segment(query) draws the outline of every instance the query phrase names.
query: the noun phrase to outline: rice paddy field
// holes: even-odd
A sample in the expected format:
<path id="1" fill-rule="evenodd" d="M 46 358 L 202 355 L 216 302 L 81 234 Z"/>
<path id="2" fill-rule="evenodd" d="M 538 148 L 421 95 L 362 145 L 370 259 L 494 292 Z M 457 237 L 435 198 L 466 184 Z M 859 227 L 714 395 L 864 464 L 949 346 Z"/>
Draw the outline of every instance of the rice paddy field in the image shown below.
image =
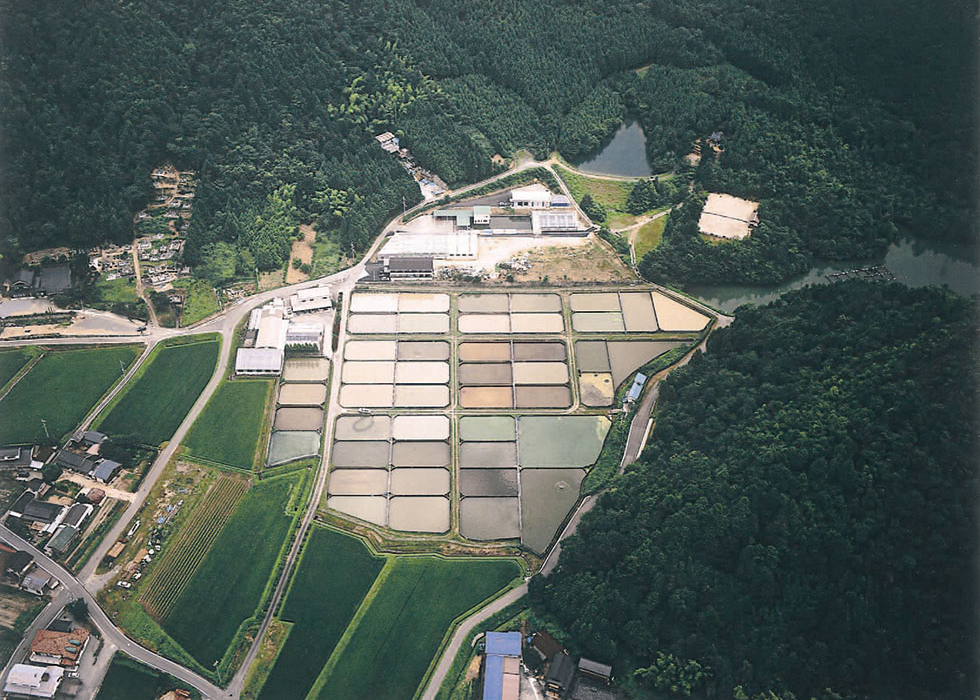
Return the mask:
<path id="1" fill-rule="evenodd" d="M 169 676 L 142 664 L 141 664 L 119 652 L 113 657 L 95 700 L 154 700 L 166 692 L 176 688 L 188 688 L 188 686 L 177 682 Z"/>
<path id="2" fill-rule="evenodd" d="M 116 435 L 135 434 L 147 445 L 157 445 L 170 439 L 212 376 L 217 361 L 220 345 L 216 336 L 190 336 L 194 341 L 177 344 L 162 344 L 124 391 L 120 399 L 97 420 L 97 428 L 103 432 Z"/>
<path id="3" fill-rule="evenodd" d="M 0 351 L 0 390 L 2 390 L 5 386 L 30 360 L 33 355 L 32 349 L 24 348 L 15 348 L 13 349 Z"/>
<path id="4" fill-rule="evenodd" d="M 225 465 L 250 469 L 258 464 L 260 447 L 264 444 L 264 437 L 267 430 L 264 426 L 274 383 L 267 379 L 240 379 L 225 381 L 219 387 L 191 428 L 183 443 L 192 455 Z"/>
<path id="5" fill-rule="evenodd" d="M 269 580 L 281 555 L 294 517 L 285 511 L 296 490 L 301 488 L 305 473 L 291 473 L 254 484 L 239 503 L 197 569 L 162 621 L 162 628 L 203 666 L 209 668 L 223 657 L 241 624 L 253 616 L 261 604 Z"/>
<path id="6" fill-rule="evenodd" d="M 391 557 L 382 583 L 373 594 L 342 649 L 338 650 L 315 689 L 317 700 L 359 700 L 366 697 L 375 700 L 406 700 L 414 696 L 454 619 L 469 609 L 497 593 L 520 574 L 520 568 L 511 560 L 458 560 L 427 556 Z"/>
<path id="7" fill-rule="evenodd" d="M 288 636 L 259 694 L 259 700 L 292 700 L 306 696 L 385 563 L 385 559 L 372 555 L 360 541 L 332 530 L 316 527 L 312 531 L 280 615 L 281 620 L 293 623 Z"/>
<path id="8" fill-rule="evenodd" d="M 0 402 L 0 444 L 42 442 L 46 437 L 42 419 L 47 422 L 47 432 L 52 439 L 59 439 L 73 430 L 88 412 L 121 376 L 139 354 L 140 346 L 127 345 L 71 350 L 49 350 L 10 390 Z"/>
<path id="9" fill-rule="evenodd" d="M 354 293 L 348 329 L 355 335 L 344 345 L 340 404 L 351 412 L 336 421 L 325 504 L 330 509 L 394 530 L 423 533 L 445 533 L 476 541 L 517 540 L 532 551 L 544 553 L 578 497 L 584 477 L 598 457 L 611 423 L 603 413 L 615 403 L 617 389 L 648 362 L 691 340 L 663 339 L 665 333 L 697 333 L 711 321 L 708 315 L 659 291 L 637 288 L 562 292 L 481 292 L 425 295 L 412 292 Z M 450 314 L 456 319 L 452 329 L 427 325 L 424 317 Z M 351 415 L 355 409 L 370 411 L 369 415 Z"/>

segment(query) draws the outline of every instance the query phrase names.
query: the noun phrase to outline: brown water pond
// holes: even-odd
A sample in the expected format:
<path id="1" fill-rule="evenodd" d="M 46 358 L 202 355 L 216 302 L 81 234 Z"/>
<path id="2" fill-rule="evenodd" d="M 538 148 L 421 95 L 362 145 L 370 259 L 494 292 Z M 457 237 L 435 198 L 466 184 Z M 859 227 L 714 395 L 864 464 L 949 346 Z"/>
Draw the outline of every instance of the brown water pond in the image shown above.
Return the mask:
<path id="1" fill-rule="evenodd" d="M 450 465 L 450 448 L 448 442 L 438 441 L 415 441 L 411 442 L 395 442 L 392 448 L 391 463 L 396 467 L 445 467 Z"/>
<path id="2" fill-rule="evenodd" d="M 473 496 L 516 497 L 518 493 L 518 469 L 495 469 L 483 468 L 481 469 L 460 469 L 459 491 L 462 496 Z"/>
<path id="3" fill-rule="evenodd" d="M 517 449 L 516 442 L 464 442 L 460 444 L 459 461 L 461 468 L 482 468 L 517 467 Z"/>
<path id="4" fill-rule="evenodd" d="M 463 498 L 460 503 L 460 533 L 468 539 L 482 541 L 517 538 L 521 536 L 520 525 L 520 509 L 518 499 L 514 498 Z"/>
<path id="5" fill-rule="evenodd" d="M 354 467 L 377 468 L 387 467 L 389 463 L 390 447 L 388 441 L 339 441 L 334 443 L 330 461 L 334 467 Z"/>

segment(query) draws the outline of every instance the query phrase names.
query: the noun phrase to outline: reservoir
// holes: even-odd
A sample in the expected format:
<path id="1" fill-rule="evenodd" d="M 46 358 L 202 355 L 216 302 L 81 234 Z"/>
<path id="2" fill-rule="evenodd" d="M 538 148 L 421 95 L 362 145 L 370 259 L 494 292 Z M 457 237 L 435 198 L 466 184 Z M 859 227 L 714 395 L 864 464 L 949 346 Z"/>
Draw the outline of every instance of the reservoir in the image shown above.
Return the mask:
<path id="1" fill-rule="evenodd" d="M 790 280 L 778 286 L 724 285 L 689 285 L 685 290 L 725 313 L 730 313 L 743 304 L 761 305 L 769 303 L 788 291 L 812 284 L 827 283 L 825 275 L 846 270 L 874 265 L 883 265 L 894 274 L 897 281 L 912 287 L 931 285 L 948 286 L 952 291 L 965 295 L 980 293 L 980 249 L 961 243 L 952 243 L 907 238 L 890 246 L 883 259 L 868 261 L 818 263 L 804 275 Z"/>
<path id="2" fill-rule="evenodd" d="M 638 122 L 634 120 L 620 126 L 611 139 L 597 153 L 589 154 L 573 162 L 573 165 L 584 172 L 631 177 L 649 176 L 653 174 L 647 160 L 645 147 L 646 137 Z"/>

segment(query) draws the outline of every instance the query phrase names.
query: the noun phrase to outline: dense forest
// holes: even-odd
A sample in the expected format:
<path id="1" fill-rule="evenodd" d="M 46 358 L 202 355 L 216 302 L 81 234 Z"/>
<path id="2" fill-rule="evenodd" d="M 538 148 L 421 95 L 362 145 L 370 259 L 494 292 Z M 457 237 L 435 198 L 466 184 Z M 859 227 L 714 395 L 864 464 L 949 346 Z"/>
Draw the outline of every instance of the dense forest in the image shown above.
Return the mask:
<path id="1" fill-rule="evenodd" d="M 80 246 L 130 237 L 132 216 L 150 197 L 150 168 L 167 160 L 198 171 L 199 187 L 187 250 L 190 262 L 227 270 L 230 245 L 237 269 L 280 265 L 297 220 L 314 221 L 345 250 L 362 250 L 387 216 L 420 198 L 412 179 L 371 138 L 382 129 L 397 132 L 421 162 L 455 186 L 491 174 L 490 156 L 527 148 L 540 158 L 556 148 L 569 159 L 592 150 L 631 112 L 645 126 L 650 160 L 659 171 L 676 168 L 697 138 L 722 130 L 724 154 L 702 160 L 697 185 L 761 199 L 764 228 L 749 243 L 711 247 L 673 218 L 662 245 L 643 266 L 657 279 L 775 279 L 803 268 L 812 256 L 855 257 L 879 250 L 903 231 L 946 238 L 967 238 L 976 228 L 975 60 L 976 12 L 968 0 L 829 1 L 819 5 L 778 0 L 641 0 L 631 3 L 549 0 L 388 0 L 384 2 L 301 0 L 163 0 L 153 3 L 0 2 L 0 251 L 16 252 L 63 243 Z M 279 206 L 275 224 L 264 213 Z"/>
<path id="2" fill-rule="evenodd" d="M 711 335 L 706 353 L 672 374 L 662 387 L 656 424 L 643 455 L 583 519 L 575 536 L 565 541 L 555 573 L 532 582 L 533 604 L 567 631 L 567 641 L 583 653 L 614 663 L 620 676 L 650 691 L 721 698 L 873 698 L 882 700 L 975 697 L 978 681 L 978 502 L 980 439 L 977 426 L 980 361 L 976 340 L 977 303 L 935 288 L 910 290 L 896 285 L 851 282 L 801 289 L 764 308 L 743 308 L 734 324 Z"/>

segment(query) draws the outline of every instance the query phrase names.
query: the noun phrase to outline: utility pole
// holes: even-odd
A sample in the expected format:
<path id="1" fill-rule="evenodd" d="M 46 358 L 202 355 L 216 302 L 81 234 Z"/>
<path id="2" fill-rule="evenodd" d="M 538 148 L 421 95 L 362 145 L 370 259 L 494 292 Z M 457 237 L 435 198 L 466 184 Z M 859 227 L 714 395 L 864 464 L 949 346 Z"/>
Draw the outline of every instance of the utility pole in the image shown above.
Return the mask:
<path id="1" fill-rule="evenodd" d="M 122 360 L 120 358 L 119 362 L 121 373 L 121 374 L 125 374 L 126 369 L 124 364 Z"/>
<path id="2" fill-rule="evenodd" d="M 46 420 L 42 418 L 40 421 L 44 430 L 47 439 L 50 440 L 50 437 L 48 429 L 46 424 Z"/>

